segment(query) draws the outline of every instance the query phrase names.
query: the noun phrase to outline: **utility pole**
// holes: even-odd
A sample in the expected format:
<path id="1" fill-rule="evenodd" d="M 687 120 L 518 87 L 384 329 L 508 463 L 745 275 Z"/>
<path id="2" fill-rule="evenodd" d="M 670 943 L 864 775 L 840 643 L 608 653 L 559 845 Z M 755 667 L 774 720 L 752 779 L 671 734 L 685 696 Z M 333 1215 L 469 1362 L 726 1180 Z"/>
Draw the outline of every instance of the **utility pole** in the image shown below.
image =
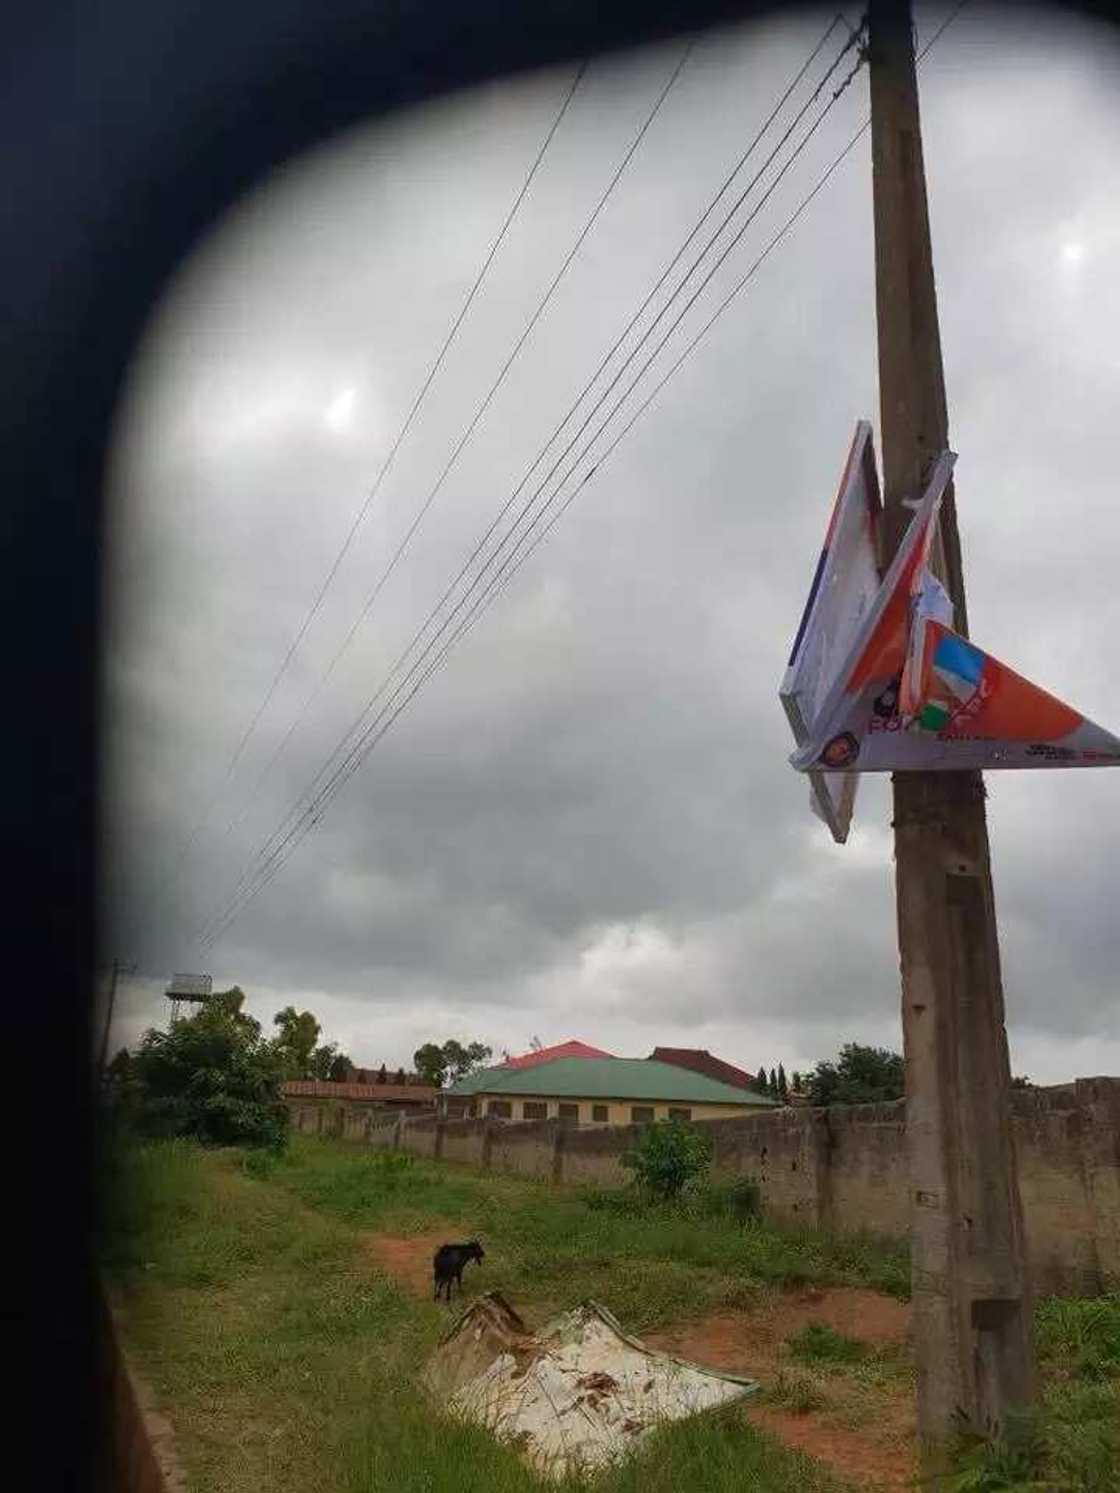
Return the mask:
<path id="1" fill-rule="evenodd" d="M 115 958 L 112 965 L 111 972 L 108 1005 L 102 1039 L 98 1069 L 99 1075 L 103 1075 L 105 1071 L 112 1018 L 119 975 L 123 973 L 134 973 L 135 964 L 126 964 Z"/>
<path id="2" fill-rule="evenodd" d="M 895 773 L 893 781 L 897 916 L 906 1076 L 907 1140 L 911 1194 L 912 1279 L 919 1441 L 926 1474 L 938 1471 L 953 1431 L 967 1428 L 990 1436 L 1005 1426 L 1007 1410 L 1033 1395 L 1029 1295 L 1025 1272 L 1022 1215 L 1009 1106 L 1010 1074 L 982 775 L 977 772 Z M 948 425 L 932 260 L 909 0 L 869 0 L 869 35 L 877 311 L 884 505 L 883 564 L 889 563 L 912 516 L 902 503 L 918 495 L 931 462 L 948 446 Z M 941 505 L 939 570 L 954 604 L 956 629 L 967 634 L 964 585 L 952 484 Z"/>

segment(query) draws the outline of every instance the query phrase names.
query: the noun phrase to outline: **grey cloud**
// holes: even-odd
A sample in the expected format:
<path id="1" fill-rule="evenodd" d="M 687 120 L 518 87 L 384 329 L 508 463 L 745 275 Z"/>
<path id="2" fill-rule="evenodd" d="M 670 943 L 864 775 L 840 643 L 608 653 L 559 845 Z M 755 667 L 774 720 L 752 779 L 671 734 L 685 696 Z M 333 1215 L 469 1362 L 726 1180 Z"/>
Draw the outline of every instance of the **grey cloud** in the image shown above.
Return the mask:
<path id="1" fill-rule="evenodd" d="M 809 814 L 775 693 L 853 421 L 877 413 L 869 159 L 865 142 L 471 636 L 397 724 L 277 879 L 247 909 L 210 955 L 216 980 L 239 982 L 264 1020 L 289 999 L 310 1004 L 358 1059 L 399 1063 L 428 1035 L 481 1035 L 499 1046 L 579 1035 L 625 1053 L 692 1039 L 746 1061 L 804 1066 L 848 1037 L 899 1042 L 888 784 L 865 781 L 854 843 L 837 850 Z M 198 249 L 154 321 L 120 419 L 108 653 L 106 918 L 114 948 L 141 961 L 119 1023 L 129 1038 L 158 1013 L 162 978 L 200 959 L 192 934 L 303 789 L 507 496 L 823 26 L 823 14 L 704 42 L 363 631 L 257 797 L 248 791 L 330 660 L 672 64 L 674 47 L 594 66 L 430 398 L 231 783 L 225 766 L 363 499 L 567 85 L 568 72 L 499 85 L 357 134 L 281 171 Z M 1120 234 L 1110 166 L 1120 145 L 1119 48 L 1068 17 L 1017 22 L 967 9 L 921 71 L 936 255 L 974 633 L 988 646 L 1115 728 L 1120 721 L 1112 482 L 1120 450 L 1114 407 L 1120 308 L 1099 248 Z M 1036 1077 L 1067 1077 L 1115 1027 L 1116 930 L 1109 916 L 1116 775 L 1053 773 L 989 783 L 1012 1041 Z M 866 113 L 862 78 L 718 281 L 728 287 Z M 216 790 L 219 802 L 174 876 L 178 852 Z"/>

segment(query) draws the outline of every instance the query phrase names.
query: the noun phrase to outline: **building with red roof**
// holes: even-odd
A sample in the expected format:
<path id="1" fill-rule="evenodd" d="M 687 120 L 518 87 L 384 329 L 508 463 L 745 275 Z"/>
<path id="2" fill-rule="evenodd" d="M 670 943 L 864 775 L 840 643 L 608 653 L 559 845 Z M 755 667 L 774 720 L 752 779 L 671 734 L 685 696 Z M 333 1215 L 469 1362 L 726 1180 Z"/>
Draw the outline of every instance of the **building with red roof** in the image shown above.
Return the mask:
<path id="1" fill-rule="evenodd" d="M 713 1055 L 705 1049 L 686 1049 L 657 1046 L 650 1056 L 650 1060 L 657 1061 L 688 1069 L 734 1087 L 754 1090 L 757 1086 L 755 1076 Z"/>
<path id="2" fill-rule="evenodd" d="M 530 1068 L 559 1059 L 570 1058 L 596 1059 L 613 1057 L 614 1055 L 578 1040 L 570 1040 L 565 1042 L 506 1059 L 499 1067 L 506 1068 Z"/>

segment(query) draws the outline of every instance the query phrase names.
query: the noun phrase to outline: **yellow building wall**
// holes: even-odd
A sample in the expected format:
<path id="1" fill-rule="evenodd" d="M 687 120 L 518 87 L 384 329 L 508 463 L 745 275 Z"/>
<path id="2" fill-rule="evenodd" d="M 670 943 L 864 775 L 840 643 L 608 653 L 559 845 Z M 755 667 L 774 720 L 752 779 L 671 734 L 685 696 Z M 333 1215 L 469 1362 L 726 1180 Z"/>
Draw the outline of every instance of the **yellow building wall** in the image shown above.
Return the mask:
<path id="1" fill-rule="evenodd" d="M 558 1118 L 560 1103 L 578 1105 L 578 1124 L 614 1126 L 635 1123 L 634 1109 L 653 1111 L 653 1120 L 667 1120 L 671 1110 L 687 1110 L 689 1118 L 695 1120 L 733 1117 L 768 1107 L 753 1102 L 748 1098 L 742 1104 L 714 1103 L 687 1104 L 656 1101 L 651 1102 L 590 1099 L 545 1099 L 497 1094 L 489 1095 L 480 1094 L 475 1096 L 478 1107 L 475 1112 L 480 1115 L 490 1113 L 491 1102 L 508 1103 L 510 1107 L 509 1120 L 514 1121 L 537 1118 Z M 606 1118 L 594 1119 L 592 1109 L 597 1106 L 606 1106 Z M 546 1105 L 547 1113 L 543 1115 L 531 1106 Z M 643 1112 L 637 1119 L 642 1120 L 650 1117 Z M 531 1105 L 528 1115 L 523 1107 L 527 1104 Z"/>

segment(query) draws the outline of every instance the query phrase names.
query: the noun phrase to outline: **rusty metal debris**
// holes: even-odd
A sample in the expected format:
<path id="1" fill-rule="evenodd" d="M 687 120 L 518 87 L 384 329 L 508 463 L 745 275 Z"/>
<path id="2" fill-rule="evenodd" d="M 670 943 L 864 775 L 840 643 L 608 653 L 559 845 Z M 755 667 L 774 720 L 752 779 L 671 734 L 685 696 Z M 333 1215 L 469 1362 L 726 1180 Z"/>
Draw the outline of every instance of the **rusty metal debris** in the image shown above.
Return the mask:
<path id="1" fill-rule="evenodd" d="M 589 1299 L 534 1333 L 499 1292 L 481 1296 L 460 1316 L 441 1342 L 424 1375 L 428 1387 L 450 1413 L 486 1426 L 495 1436 L 511 1444 L 539 1471 L 557 1477 L 576 1470 L 591 1471 L 626 1455 L 661 1423 L 686 1417 L 748 1396 L 759 1386 L 752 1380 L 707 1369 L 652 1349 L 627 1332 L 604 1306 Z"/>

